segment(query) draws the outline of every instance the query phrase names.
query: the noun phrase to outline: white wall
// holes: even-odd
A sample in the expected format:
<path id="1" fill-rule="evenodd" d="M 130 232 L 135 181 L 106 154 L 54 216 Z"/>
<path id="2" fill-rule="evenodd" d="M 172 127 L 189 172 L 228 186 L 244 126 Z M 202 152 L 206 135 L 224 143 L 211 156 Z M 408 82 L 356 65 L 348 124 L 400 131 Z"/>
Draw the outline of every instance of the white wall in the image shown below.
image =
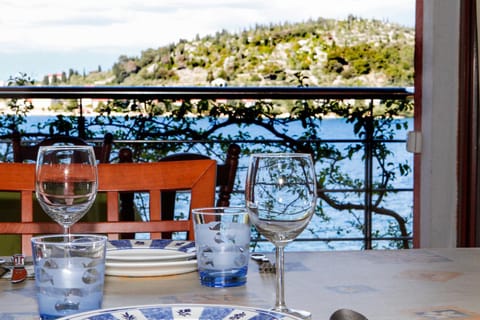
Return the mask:
<path id="1" fill-rule="evenodd" d="M 459 8 L 460 0 L 424 0 L 423 69 L 422 128 L 421 185 L 420 247 L 456 247 L 456 225 L 457 187 L 456 183 L 457 129 L 458 81 Z"/>

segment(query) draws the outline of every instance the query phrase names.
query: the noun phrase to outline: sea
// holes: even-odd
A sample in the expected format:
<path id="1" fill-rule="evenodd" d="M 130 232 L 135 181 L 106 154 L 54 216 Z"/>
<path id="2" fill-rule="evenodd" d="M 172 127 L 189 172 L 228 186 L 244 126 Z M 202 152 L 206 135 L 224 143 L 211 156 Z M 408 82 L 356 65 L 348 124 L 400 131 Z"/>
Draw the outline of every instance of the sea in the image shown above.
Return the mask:
<path id="1" fill-rule="evenodd" d="M 363 210 L 337 210 L 330 207 L 325 203 L 319 202 L 321 209 L 316 212 L 309 225 L 298 238 L 297 240 L 287 246 L 286 251 L 358 250 L 363 249 L 363 242 L 359 240 L 363 237 L 362 226 L 365 220 Z M 403 118 L 394 121 L 408 124 L 405 128 L 396 129 L 394 133 L 395 142 L 389 143 L 388 147 L 392 154 L 387 159 L 386 164 L 392 167 L 402 164 L 409 165 L 412 170 L 405 175 L 396 174 L 395 178 L 391 183 L 391 187 L 401 190 L 389 193 L 382 201 L 380 206 L 397 214 L 407 222 L 407 229 L 411 234 L 413 227 L 413 155 L 406 150 L 406 141 L 407 134 L 413 127 L 413 118 Z M 323 140 L 344 140 L 356 138 L 353 132 L 353 125 L 340 118 L 322 119 L 319 126 L 320 134 Z M 396 231 L 398 227 L 395 220 L 386 215 L 372 214 L 372 230 L 378 237 L 391 237 Z M 349 159 L 337 163 L 341 172 L 348 175 L 350 179 L 364 179 L 364 166 L 361 152 Z M 231 202 L 232 206 L 244 206 L 244 187 L 248 159 L 248 155 L 241 155 L 235 189 Z M 364 194 L 350 193 L 331 193 L 332 197 L 343 202 L 361 204 L 364 199 Z M 49 116 L 29 116 L 22 128 L 28 132 L 38 132 L 37 124 L 48 121 Z M 383 249 L 396 249 L 396 244 L 389 240 L 378 240 L 373 242 L 374 248 Z M 249 128 L 251 136 L 262 136 L 266 139 L 274 138 L 262 128 Z M 257 251 L 269 251 L 274 249 L 272 245 L 262 240 L 254 244 Z M 300 122 L 289 124 L 288 132 L 292 135 L 301 130 Z M 227 127 L 221 130 L 226 134 L 235 135 L 235 130 L 246 130 L 236 127 Z M 344 151 L 350 143 L 344 142 L 332 142 L 332 145 Z M 379 172 L 377 167 L 379 163 L 374 163 L 374 175 Z M 317 164 L 317 172 L 326 167 L 321 164 Z M 197 125 L 202 126 L 202 121 Z M 203 125 L 207 124 L 206 120 Z"/>

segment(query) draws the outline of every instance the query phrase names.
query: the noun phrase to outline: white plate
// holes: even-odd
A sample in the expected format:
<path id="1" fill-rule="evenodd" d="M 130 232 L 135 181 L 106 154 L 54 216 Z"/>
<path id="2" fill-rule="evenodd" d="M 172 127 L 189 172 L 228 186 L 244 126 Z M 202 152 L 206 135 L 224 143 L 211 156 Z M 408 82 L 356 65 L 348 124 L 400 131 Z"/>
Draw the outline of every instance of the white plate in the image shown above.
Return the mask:
<path id="1" fill-rule="evenodd" d="M 194 242 L 190 241 L 178 241 L 162 239 L 157 240 L 111 240 L 108 244 L 106 258 L 107 262 L 131 262 L 135 263 L 140 262 L 176 261 L 193 259 L 196 255 Z"/>
<path id="2" fill-rule="evenodd" d="M 197 270 L 197 260 L 187 260 L 185 261 L 175 261 L 141 262 L 111 262 L 107 261 L 106 264 L 105 274 L 112 276 L 144 277 L 151 276 L 162 276 L 180 274 L 191 272 Z"/>
<path id="3" fill-rule="evenodd" d="M 299 318 L 267 310 L 254 308 L 237 306 L 184 304 L 186 305 L 155 305 L 132 307 L 123 307 L 99 310 L 72 315 L 57 320 L 92 320 L 109 319 L 113 320 L 136 319 L 151 319 L 174 320 L 178 319 L 187 320 L 213 319 L 217 320 L 238 319 L 279 320 L 299 320 Z"/>
<path id="4" fill-rule="evenodd" d="M 174 251 L 167 249 L 143 249 L 140 248 L 136 249 L 130 249 L 110 251 L 107 252 L 107 261 L 132 262 L 139 262 L 166 261 L 187 260 L 195 257 L 195 253 L 185 253 L 178 251 Z"/>
<path id="5" fill-rule="evenodd" d="M 105 274 L 112 276 L 144 277 L 151 276 L 162 276 L 186 273 L 197 270 L 197 262 L 195 259 L 195 243 L 191 241 L 184 241 L 161 239 L 156 240 L 113 240 L 109 241 L 107 246 L 106 267 Z"/>

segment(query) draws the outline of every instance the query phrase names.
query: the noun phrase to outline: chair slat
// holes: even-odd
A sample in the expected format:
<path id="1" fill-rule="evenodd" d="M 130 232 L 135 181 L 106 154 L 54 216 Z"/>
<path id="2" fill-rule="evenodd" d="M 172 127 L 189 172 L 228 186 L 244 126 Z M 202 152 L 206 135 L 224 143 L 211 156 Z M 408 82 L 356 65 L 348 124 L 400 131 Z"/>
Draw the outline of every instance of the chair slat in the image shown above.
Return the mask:
<path id="1" fill-rule="evenodd" d="M 99 180 L 98 191 L 107 193 L 107 222 L 79 222 L 72 227 L 72 233 L 96 233 L 109 234 L 110 238 L 118 238 L 118 233 L 126 233 L 145 232 L 157 236 L 164 232 L 186 231 L 192 241 L 194 236 L 193 225 L 190 215 L 188 220 L 161 220 L 161 191 L 170 190 L 191 190 L 190 213 L 193 208 L 213 206 L 215 196 L 216 160 L 198 160 L 194 161 L 186 161 L 143 163 L 99 164 L 98 169 Z M 33 234 L 62 233 L 62 228 L 54 222 L 33 222 L 33 201 L 35 168 L 35 164 L 13 163 L 0 163 L 0 191 L 21 191 L 21 222 L 0 222 L 0 234 L 17 234 L 22 235 L 22 251 L 26 254 L 31 254 L 30 239 Z M 119 221 L 119 192 L 148 192 L 150 197 L 150 221 L 146 222 Z M 0 208 L 0 215 L 9 214 Z"/>

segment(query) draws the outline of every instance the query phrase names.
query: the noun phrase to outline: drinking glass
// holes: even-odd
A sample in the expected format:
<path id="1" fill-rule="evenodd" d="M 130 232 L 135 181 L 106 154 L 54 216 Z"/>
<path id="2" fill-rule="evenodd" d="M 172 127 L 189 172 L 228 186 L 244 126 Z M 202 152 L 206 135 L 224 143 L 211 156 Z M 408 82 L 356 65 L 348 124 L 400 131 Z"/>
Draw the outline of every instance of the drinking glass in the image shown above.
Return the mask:
<path id="1" fill-rule="evenodd" d="M 307 311 L 290 309 L 285 305 L 284 284 L 284 247 L 296 238 L 307 226 L 314 212 L 316 205 L 316 181 L 313 161 L 309 154 L 283 153 L 251 154 L 246 181 L 246 204 L 251 221 L 260 234 L 275 245 L 276 261 L 276 302 L 272 310 L 289 314 L 306 319 L 311 319 L 311 314 Z"/>
<path id="2" fill-rule="evenodd" d="M 71 226 L 83 217 L 92 205 L 96 197 L 98 182 L 96 161 L 94 153 L 93 147 L 89 146 L 68 146 L 64 145 L 60 146 L 43 146 L 39 148 L 36 165 L 36 195 L 41 207 L 50 217 L 64 228 L 64 235 L 69 235 Z"/>
<path id="3" fill-rule="evenodd" d="M 78 234 L 71 234 L 67 242 L 63 235 L 34 236 L 31 241 L 32 247 L 37 298 L 39 308 L 40 318 L 44 320 L 56 319 L 60 317 L 101 308 L 103 295 L 105 268 L 105 260 L 107 237 L 98 235 Z"/>
<path id="4" fill-rule="evenodd" d="M 232 287 L 244 285 L 247 280 L 248 263 L 249 259 L 250 229 L 249 217 L 245 207 L 215 207 L 213 208 L 197 208 L 192 210 L 192 216 L 194 221 L 195 233 L 195 241 L 197 253 L 198 268 L 201 284 L 210 287 Z"/>

